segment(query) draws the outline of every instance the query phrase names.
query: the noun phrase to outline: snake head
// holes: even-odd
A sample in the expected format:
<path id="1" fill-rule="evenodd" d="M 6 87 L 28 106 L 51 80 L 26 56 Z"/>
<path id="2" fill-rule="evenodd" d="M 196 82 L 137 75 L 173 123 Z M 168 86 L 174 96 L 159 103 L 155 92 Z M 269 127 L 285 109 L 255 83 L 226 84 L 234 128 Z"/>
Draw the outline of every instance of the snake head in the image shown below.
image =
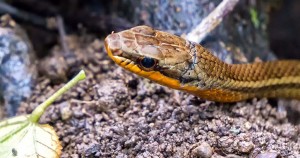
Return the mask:
<path id="1" fill-rule="evenodd" d="M 183 74 L 186 70 L 191 64 L 192 60 L 192 55 L 190 47 L 190 43 L 182 38 L 168 33 L 159 31 L 147 26 L 139 26 L 126 30 L 117 33 L 113 33 L 107 36 L 105 40 L 105 46 L 108 54 L 111 59 L 119 65 L 124 68 L 139 75 L 160 83 L 160 84 L 167 85 L 171 87 L 168 82 L 178 82 L 178 80 Z"/>
<path id="2" fill-rule="evenodd" d="M 113 33 L 107 36 L 105 40 L 105 45 L 109 56 L 119 65 L 123 62 L 129 63 L 134 62 L 138 66 L 146 71 L 150 71 L 154 69 L 158 61 L 163 59 L 163 55 L 158 47 L 159 41 L 154 38 L 155 34 L 155 30 L 149 27 L 145 26 L 137 27 L 117 33 Z"/>

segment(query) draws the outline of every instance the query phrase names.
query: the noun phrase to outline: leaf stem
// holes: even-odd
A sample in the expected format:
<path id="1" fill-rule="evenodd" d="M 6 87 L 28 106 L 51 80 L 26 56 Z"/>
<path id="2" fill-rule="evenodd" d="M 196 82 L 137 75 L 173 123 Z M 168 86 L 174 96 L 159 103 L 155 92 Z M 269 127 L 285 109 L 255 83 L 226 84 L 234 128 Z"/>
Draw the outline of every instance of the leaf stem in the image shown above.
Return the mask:
<path id="1" fill-rule="evenodd" d="M 45 101 L 42 103 L 37 107 L 35 109 L 32 113 L 29 119 L 32 122 L 37 123 L 39 120 L 41 116 L 45 111 L 47 107 L 51 105 L 56 99 L 71 88 L 75 85 L 80 81 L 85 79 L 86 77 L 84 70 L 81 70 L 76 76 L 65 85 L 56 92 Z"/>

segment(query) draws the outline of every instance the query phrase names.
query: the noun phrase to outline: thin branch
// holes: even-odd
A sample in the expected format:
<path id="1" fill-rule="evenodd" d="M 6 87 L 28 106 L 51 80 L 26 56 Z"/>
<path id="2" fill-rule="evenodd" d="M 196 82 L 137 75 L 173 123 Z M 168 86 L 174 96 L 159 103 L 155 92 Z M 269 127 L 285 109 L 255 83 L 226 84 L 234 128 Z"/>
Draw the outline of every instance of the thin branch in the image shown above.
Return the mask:
<path id="1" fill-rule="evenodd" d="M 70 53 L 71 55 L 70 50 L 67 44 L 66 38 L 66 34 L 63 20 L 61 16 L 57 16 L 56 18 L 57 22 L 57 25 L 60 37 L 61 44 L 64 51 L 64 55 L 69 55 Z"/>
<path id="2" fill-rule="evenodd" d="M 187 35 L 187 39 L 194 42 L 198 43 L 202 41 L 207 35 L 209 33 L 217 27 L 222 21 L 224 17 L 225 16 L 233 10 L 233 9 L 239 1 L 240 0 L 223 0 L 208 16 L 204 18 L 198 26 L 196 26 L 196 28 L 189 33 Z"/>
<path id="3" fill-rule="evenodd" d="M 41 26 L 45 27 L 47 23 L 46 20 L 39 16 L 29 13 L 25 11 L 20 10 L 4 2 L 0 1 L 0 14 L 9 14 L 14 18 L 22 20 L 28 22 L 32 22 L 34 25 Z"/>

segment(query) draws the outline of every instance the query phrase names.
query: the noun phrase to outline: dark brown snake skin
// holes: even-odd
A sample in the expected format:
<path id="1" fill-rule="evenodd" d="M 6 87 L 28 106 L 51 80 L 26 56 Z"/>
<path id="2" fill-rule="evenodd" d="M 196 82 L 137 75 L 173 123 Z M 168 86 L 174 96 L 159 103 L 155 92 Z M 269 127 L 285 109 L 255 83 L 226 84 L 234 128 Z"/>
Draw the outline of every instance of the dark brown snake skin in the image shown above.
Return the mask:
<path id="1" fill-rule="evenodd" d="M 190 42 L 182 38 L 165 32 L 159 31 L 147 26 L 138 26 L 131 29 L 109 35 L 105 40 L 106 49 L 109 55 L 117 64 L 130 71 L 166 86 L 191 93 L 205 99 L 221 102 L 232 102 L 239 101 L 255 97 L 282 98 L 291 98 L 300 99 L 300 61 L 296 60 L 283 60 L 253 63 L 249 64 L 228 64 L 220 60 L 202 46 L 198 44 Z M 141 61 L 145 58 L 150 59 L 155 62 L 152 67 L 144 67 Z"/>

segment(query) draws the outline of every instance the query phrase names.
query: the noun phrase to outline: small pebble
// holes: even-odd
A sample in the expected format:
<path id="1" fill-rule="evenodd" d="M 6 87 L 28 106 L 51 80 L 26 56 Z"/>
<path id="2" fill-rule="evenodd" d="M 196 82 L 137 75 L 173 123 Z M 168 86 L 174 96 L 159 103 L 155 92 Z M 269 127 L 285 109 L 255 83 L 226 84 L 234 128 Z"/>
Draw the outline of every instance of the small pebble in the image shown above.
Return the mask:
<path id="1" fill-rule="evenodd" d="M 248 122 L 245 122 L 244 126 L 247 130 L 251 129 L 252 126 L 250 122 L 246 121 Z"/>
<path id="2" fill-rule="evenodd" d="M 254 148 L 254 144 L 251 142 L 242 141 L 238 143 L 238 150 L 243 153 L 248 153 Z"/>
<path id="3" fill-rule="evenodd" d="M 85 156 L 92 156 L 92 155 L 97 153 L 100 149 L 101 148 L 100 144 L 92 144 L 92 145 L 88 147 L 85 151 Z"/>
<path id="4" fill-rule="evenodd" d="M 208 143 L 204 142 L 202 143 L 201 144 L 201 145 L 197 147 L 192 150 L 192 157 L 206 158 L 210 158 L 211 157 L 213 153 L 213 149 L 212 148 Z"/>
<path id="5" fill-rule="evenodd" d="M 265 152 L 267 153 L 262 153 L 257 155 L 256 158 L 276 158 L 280 156 L 278 153 L 272 152 Z"/>
<path id="6" fill-rule="evenodd" d="M 68 120 L 72 115 L 72 111 L 69 106 L 68 102 L 61 102 L 63 103 L 59 104 L 60 110 L 60 112 L 62 120 Z"/>

